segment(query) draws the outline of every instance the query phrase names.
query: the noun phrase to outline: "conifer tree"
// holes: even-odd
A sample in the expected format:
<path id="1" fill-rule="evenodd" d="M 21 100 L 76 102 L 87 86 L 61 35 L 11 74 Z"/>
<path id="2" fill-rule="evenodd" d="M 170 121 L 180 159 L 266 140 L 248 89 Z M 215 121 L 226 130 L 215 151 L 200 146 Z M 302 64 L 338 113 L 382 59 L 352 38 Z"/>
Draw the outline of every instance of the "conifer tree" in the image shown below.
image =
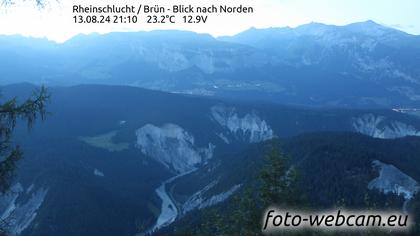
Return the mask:
<path id="1" fill-rule="evenodd" d="M 21 103 L 18 103 L 16 98 L 2 102 L 0 101 L 0 192 L 3 193 L 9 189 L 17 161 L 22 158 L 22 152 L 19 146 L 12 143 L 12 134 L 15 128 L 17 120 L 20 119 L 24 120 L 27 124 L 29 128 L 32 127 L 33 123 L 39 115 L 43 120 L 46 113 L 46 104 L 50 97 L 46 89 L 43 86 L 40 90 L 35 92 L 32 97 Z"/>
<path id="2" fill-rule="evenodd" d="M 18 119 L 24 120 L 27 124 L 29 128 L 32 127 L 33 123 L 39 115 L 43 120 L 46 113 L 46 104 L 50 97 L 46 89 L 43 86 L 39 91 L 35 92 L 31 97 L 22 103 L 18 103 L 16 98 L 2 102 L 0 96 L 0 193 L 2 194 L 9 190 L 12 182 L 15 169 L 18 160 L 22 158 L 23 153 L 19 146 L 13 144 L 11 138 Z M 0 236 L 4 236 L 7 235 L 8 222 L 1 220 L 0 223 Z"/>
<path id="3" fill-rule="evenodd" d="M 194 232 L 190 232 L 191 235 L 262 235 L 262 230 L 261 221 L 266 208 L 273 205 L 277 206 L 292 207 L 299 206 L 304 203 L 302 195 L 299 192 L 297 186 L 298 172 L 292 167 L 288 167 L 286 158 L 277 147 L 273 147 L 266 157 L 266 161 L 259 173 L 256 183 L 246 187 L 230 201 L 228 208 L 222 211 L 213 210 L 209 210 L 203 216 L 202 223 Z"/>

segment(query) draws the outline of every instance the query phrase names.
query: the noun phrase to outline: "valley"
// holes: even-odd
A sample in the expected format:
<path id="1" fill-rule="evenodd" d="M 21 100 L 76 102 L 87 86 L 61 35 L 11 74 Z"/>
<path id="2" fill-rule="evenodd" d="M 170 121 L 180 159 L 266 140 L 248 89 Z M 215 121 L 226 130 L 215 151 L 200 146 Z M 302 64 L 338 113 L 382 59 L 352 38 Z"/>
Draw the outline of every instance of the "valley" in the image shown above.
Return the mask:
<path id="1" fill-rule="evenodd" d="M 374 110 L 312 109 L 279 105 L 253 104 L 166 93 L 125 86 L 81 85 L 72 87 L 56 87 L 50 89 L 53 97 L 50 111 L 53 115 L 44 122 L 37 123 L 29 135 L 23 130 L 17 130 L 16 139 L 24 145 L 27 158 L 21 161 L 16 180 L 27 190 L 31 185 L 44 191 L 43 200 L 34 208 L 37 217 L 29 218 L 20 230 L 38 235 L 52 235 L 93 234 L 112 235 L 125 227 L 127 234 L 139 233 L 138 227 L 158 233 L 172 227 L 196 212 L 223 204 L 249 184 L 267 146 L 274 140 L 281 140 L 282 149 L 290 155 L 305 175 L 304 182 L 309 178 L 320 182 L 316 184 L 302 184 L 306 186 L 318 186 L 326 177 L 318 174 L 330 163 L 320 151 L 325 147 L 340 147 L 341 139 L 346 148 L 332 149 L 326 153 L 337 159 L 336 165 L 346 169 L 352 166 L 364 184 L 354 186 L 351 179 L 343 176 L 343 195 L 332 195 L 327 202 L 318 196 L 333 194 L 309 188 L 304 188 L 320 206 L 329 206 L 339 197 L 349 198 L 356 205 L 361 204 L 359 195 L 370 189 L 382 191 L 384 197 L 403 192 L 414 194 L 419 183 L 418 165 L 415 148 L 410 142 L 417 143 L 420 129 L 420 119 L 392 110 Z M 397 167 L 401 173 L 394 176 L 409 176 L 409 186 L 395 181 L 386 169 L 377 175 L 373 164 L 375 160 Z M 339 160 L 341 156 L 363 143 L 371 149 L 373 159 L 356 158 Z M 1 87 L 5 96 L 30 94 L 35 86 L 24 84 Z M 11 206 L 10 198 L 3 195 L 0 199 L 0 206 Z M 82 221 L 88 223 L 89 227 L 75 227 L 81 223 L 75 215 L 83 213 Z M 98 222 L 114 221 L 111 230 Z M 383 181 L 400 187 L 393 188 L 383 185 Z M 399 156 L 399 150 L 406 150 L 407 155 Z M 67 218 L 58 213 L 68 211 Z M 317 135 L 310 135 L 314 132 L 328 132 Z M 384 157 L 381 150 L 389 149 Z M 19 205 L 23 206 L 20 198 L 16 198 Z M 85 121 L 80 123 L 81 112 Z M 58 228 L 48 228 L 52 223 Z M 350 195 L 348 191 L 359 193 Z M 346 135 L 339 132 L 351 132 Z M 66 225 L 72 226 L 71 231 Z"/>
<path id="2" fill-rule="evenodd" d="M 10 235 L 37 236 L 110 235 L 259 235 L 260 213 L 268 203 L 317 211 L 339 208 L 400 211 L 414 215 L 420 212 L 420 104 L 420 37 L 369 20 L 341 26 L 311 23 L 295 27 L 253 28 L 231 36 L 214 37 L 208 34 L 174 30 L 80 34 L 62 43 L 16 35 L 0 35 L 0 159 L 10 154 L 23 154 L 16 164 L 2 161 L 0 167 L 14 171 L 2 173 L 11 185 L 0 193 L 0 234 L 5 221 Z M 6 113 L 40 89 L 40 85 L 46 86 L 50 97 L 45 114 L 30 114 L 31 103 L 22 107 L 18 115 Z M 255 10 L 244 6 L 229 9 L 223 5 L 215 10 L 246 13 Z M 414 226 L 413 235 L 420 231 L 420 224 Z M 235 224 L 241 224 L 240 231 L 232 230 Z"/>

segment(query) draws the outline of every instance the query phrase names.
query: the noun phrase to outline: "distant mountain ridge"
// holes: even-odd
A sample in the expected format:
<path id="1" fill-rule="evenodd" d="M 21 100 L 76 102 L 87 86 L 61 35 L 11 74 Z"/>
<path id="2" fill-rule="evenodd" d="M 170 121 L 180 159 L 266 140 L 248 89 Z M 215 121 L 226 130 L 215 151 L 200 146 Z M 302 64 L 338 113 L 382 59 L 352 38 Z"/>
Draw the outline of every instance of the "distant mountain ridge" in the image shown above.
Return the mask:
<path id="1" fill-rule="evenodd" d="M 178 31 L 161 31 L 79 35 L 60 45 L 43 39 L 26 38 L 18 36 L 0 36 L 0 66 L 2 84 L 21 82 L 42 83 L 53 85 L 73 85 L 83 83 L 122 85 L 127 85 L 178 93 L 246 99 L 268 100 L 273 102 L 313 106 L 348 107 L 420 107 L 420 37 L 380 25 L 371 21 L 338 26 L 311 23 L 294 28 L 251 29 L 234 36 L 214 38 L 209 35 Z"/>

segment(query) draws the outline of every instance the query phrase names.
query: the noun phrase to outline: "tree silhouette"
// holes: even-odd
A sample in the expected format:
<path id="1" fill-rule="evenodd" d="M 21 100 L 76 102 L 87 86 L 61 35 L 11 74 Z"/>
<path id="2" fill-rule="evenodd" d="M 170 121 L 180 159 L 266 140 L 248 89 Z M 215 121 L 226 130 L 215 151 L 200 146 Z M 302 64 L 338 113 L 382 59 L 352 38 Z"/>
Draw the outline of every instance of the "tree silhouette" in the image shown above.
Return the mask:
<path id="1" fill-rule="evenodd" d="M 43 86 L 28 99 L 22 103 L 18 103 L 16 98 L 0 103 L 0 192 L 3 193 L 9 189 L 17 161 L 22 158 L 22 151 L 18 145 L 12 144 L 11 139 L 17 120 L 21 119 L 27 122 L 28 128 L 32 127 L 34 121 L 39 117 L 44 120 L 46 112 L 46 104 L 49 100 L 50 96 L 45 88 Z"/>
<path id="2" fill-rule="evenodd" d="M 238 194 L 224 207 L 205 210 L 200 217 L 202 220 L 197 225 L 187 229 L 181 229 L 175 232 L 176 235 L 201 235 L 205 236 L 209 235 L 246 235 L 252 236 L 263 235 L 261 221 L 264 212 L 267 208 L 272 205 L 289 207 L 306 206 L 306 200 L 300 192 L 297 186 L 298 175 L 296 170 L 287 164 L 288 158 L 282 153 L 278 147 L 273 146 L 271 151 L 267 154 L 265 164 L 260 170 L 258 175 L 255 180 L 255 184 L 246 187 Z"/>
<path id="3" fill-rule="evenodd" d="M 2 102 L 0 101 L 0 193 L 5 193 L 10 188 L 17 162 L 24 155 L 18 145 L 13 145 L 11 141 L 12 134 L 16 124 L 17 120 L 21 119 L 25 121 L 30 129 L 38 116 L 44 119 L 46 112 L 45 108 L 50 96 L 45 88 L 42 87 L 32 95 L 32 97 L 19 104 L 16 98 Z M 0 220 L 0 236 L 8 235 L 7 229 L 9 224 L 4 220 Z"/>

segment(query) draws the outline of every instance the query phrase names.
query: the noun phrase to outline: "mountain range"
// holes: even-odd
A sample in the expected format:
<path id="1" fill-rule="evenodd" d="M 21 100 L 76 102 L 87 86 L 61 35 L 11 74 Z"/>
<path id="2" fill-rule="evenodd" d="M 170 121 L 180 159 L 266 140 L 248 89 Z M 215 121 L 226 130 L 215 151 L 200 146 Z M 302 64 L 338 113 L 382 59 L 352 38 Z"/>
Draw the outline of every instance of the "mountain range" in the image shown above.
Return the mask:
<path id="1" fill-rule="evenodd" d="M 79 35 L 61 44 L 41 39 L 26 38 L 19 36 L 0 36 L 0 68 L 2 72 L 2 84 L 21 82 L 52 85 L 98 84 L 127 85 L 170 92 L 251 100 L 262 100 L 284 104 L 311 106 L 378 108 L 417 108 L 420 103 L 420 70 L 418 66 L 420 59 L 420 37 L 380 25 L 371 21 L 341 26 L 336 26 L 317 23 L 312 23 L 294 28 L 251 29 L 234 36 L 214 38 L 209 35 L 178 31 L 161 31 Z"/>
<path id="2" fill-rule="evenodd" d="M 63 43 L 20 36 L 0 36 L 0 104 L 14 98 L 20 104 L 43 84 L 51 95 L 46 120 L 36 120 L 29 132 L 23 120 L 17 121 L 11 144 L 19 144 L 24 152 L 24 158 L 18 162 L 12 187 L 0 196 L 0 222 L 6 222 L 10 235 L 171 235 L 206 224 L 205 219 L 211 212 L 226 213 L 249 188 L 257 195 L 259 174 L 265 164 L 266 156 L 273 147 L 278 147 L 287 158 L 287 171 L 294 170 L 300 175 L 295 184 L 310 209 L 329 209 L 340 206 L 355 209 L 394 209 L 409 213 L 419 205 L 420 175 L 420 37 L 368 21 L 341 26 L 312 23 L 293 28 L 250 29 L 234 36 L 215 38 L 209 35 L 180 31 L 120 32 L 105 34 L 79 35 Z"/>

